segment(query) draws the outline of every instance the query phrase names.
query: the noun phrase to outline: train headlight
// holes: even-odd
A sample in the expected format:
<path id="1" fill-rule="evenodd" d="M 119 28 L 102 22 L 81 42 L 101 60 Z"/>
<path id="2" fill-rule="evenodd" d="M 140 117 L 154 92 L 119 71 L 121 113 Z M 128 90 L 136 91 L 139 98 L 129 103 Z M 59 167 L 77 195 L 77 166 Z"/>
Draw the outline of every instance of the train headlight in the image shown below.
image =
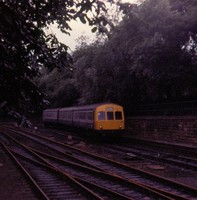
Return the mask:
<path id="1" fill-rule="evenodd" d="M 98 126 L 101 128 L 99 129 L 103 129 L 103 126 L 102 125 Z"/>
<path id="2" fill-rule="evenodd" d="M 119 127 L 121 130 L 122 126 L 122 125 L 120 125 Z"/>

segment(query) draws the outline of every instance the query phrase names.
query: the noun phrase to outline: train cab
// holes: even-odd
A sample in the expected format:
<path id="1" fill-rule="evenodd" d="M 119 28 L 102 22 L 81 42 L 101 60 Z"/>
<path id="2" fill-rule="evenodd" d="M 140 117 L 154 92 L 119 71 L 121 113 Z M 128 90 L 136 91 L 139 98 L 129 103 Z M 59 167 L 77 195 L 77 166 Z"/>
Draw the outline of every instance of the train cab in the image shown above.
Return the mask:
<path id="1" fill-rule="evenodd" d="M 100 105 L 95 108 L 94 117 L 94 127 L 96 131 L 100 131 L 104 130 L 107 131 L 111 131 L 115 130 L 121 132 L 125 129 L 125 125 L 124 123 L 125 119 L 124 118 L 124 114 L 123 107 L 119 105 L 115 104 L 103 104 L 101 105 Z"/>

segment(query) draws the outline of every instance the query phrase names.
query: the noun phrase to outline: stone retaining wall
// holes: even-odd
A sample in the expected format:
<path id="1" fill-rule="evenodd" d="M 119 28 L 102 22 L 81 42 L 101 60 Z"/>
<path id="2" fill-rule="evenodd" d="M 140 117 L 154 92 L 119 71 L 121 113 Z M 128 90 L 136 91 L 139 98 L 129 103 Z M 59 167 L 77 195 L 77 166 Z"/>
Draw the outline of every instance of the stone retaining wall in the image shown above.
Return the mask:
<path id="1" fill-rule="evenodd" d="M 126 118 L 126 124 L 127 132 L 130 136 L 138 139 L 142 139 L 156 141 L 160 141 L 174 143 L 179 143 L 187 145 L 197 146 L 197 116 L 175 117 L 146 116 L 147 117 L 132 117 Z"/>

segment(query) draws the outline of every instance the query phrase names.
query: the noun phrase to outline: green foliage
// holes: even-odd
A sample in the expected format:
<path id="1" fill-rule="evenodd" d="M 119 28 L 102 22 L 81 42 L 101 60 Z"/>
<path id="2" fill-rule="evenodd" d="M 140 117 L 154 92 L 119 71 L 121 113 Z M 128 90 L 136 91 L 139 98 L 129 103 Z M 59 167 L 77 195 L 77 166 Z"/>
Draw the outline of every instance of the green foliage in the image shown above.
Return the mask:
<path id="1" fill-rule="evenodd" d="M 50 107 L 67 107 L 72 105 L 76 103 L 77 98 L 79 98 L 78 92 L 75 84 L 75 80 L 73 77 L 73 71 L 70 67 L 70 69 L 62 69 L 60 70 L 56 68 L 51 73 L 48 69 L 47 71 L 46 69 L 41 72 L 41 76 L 39 78 L 35 79 L 35 82 L 43 92 L 46 92 L 47 96 L 46 98 L 48 99 L 50 103 Z"/>
<path id="2" fill-rule="evenodd" d="M 46 67 L 52 70 L 55 68 L 62 68 L 66 67 L 70 68 L 72 61 L 71 56 L 67 53 L 68 47 L 64 44 L 59 43 L 55 35 L 46 35 L 44 31 L 50 24 L 57 23 L 59 29 L 63 32 L 68 33 L 71 29 L 68 23 L 72 20 L 80 19 L 83 23 L 87 22 L 91 25 L 97 26 L 102 20 L 100 12 L 105 11 L 104 2 L 97 0 L 92 1 L 88 0 L 74 1 L 76 0 L 39 0 L 24 1 L 10 0 L 2 0 L 0 3 L 0 52 L 1 50 L 0 59 L 0 102 L 6 101 L 8 106 L 9 107 L 19 111 L 25 106 L 32 105 L 38 109 L 41 109 L 44 103 L 44 96 L 42 93 L 32 81 L 39 73 L 40 68 Z"/>
<path id="3" fill-rule="evenodd" d="M 191 100 L 197 98 L 197 83 L 196 79 L 197 75 L 197 25 L 197 5 L 188 1 L 154 0 L 145 0 L 141 5 L 119 4 L 125 14 L 123 20 L 108 33 L 108 39 L 102 40 L 97 40 L 88 46 L 88 39 L 81 37 L 77 49 L 73 55 L 73 69 L 71 77 L 64 76 L 67 72 L 57 75 L 55 70 L 48 79 L 45 73 L 46 92 L 61 106 L 71 103 L 72 104 L 86 104 L 106 101 L 110 101 L 122 104 L 127 112 L 136 110 L 139 104 L 157 102 L 167 102 L 183 100 Z M 71 95 L 72 101 L 65 100 Z M 73 93 L 78 95 L 72 96 Z"/>
<path id="4" fill-rule="evenodd" d="M 196 27 L 197 21 L 197 5 L 186 1 L 181 3 L 165 0 L 148 0 L 139 6 L 124 4 L 124 10 L 126 14 L 120 24 L 111 31 L 109 40 L 103 45 L 98 46 L 96 42 L 91 46 L 85 48 L 78 51 L 81 57 L 76 57 L 74 63 L 76 67 L 77 80 L 81 93 L 80 103 L 89 103 L 92 101 L 111 101 L 119 103 L 126 106 L 127 110 L 131 110 L 139 104 L 147 102 L 153 102 L 174 101 L 186 99 L 192 99 L 197 98 L 197 84 L 196 80 L 197 72 L 197 61 L 196 63 L 197 53 L 196 37 L 197 31 Z M 91 76 L 86 73 L 90 72 Z"/>
<path id="5" fill-rule="evenodd" d="M 79 49 L 74 53 L 73 58 L 76 62 L 74 64 L 74 68 L 76 84 L 78 90 L 81 95 L 81 97 L 78 101 L 79 104 L 91 103 L 95 103 L 96 101 L 95 88 L 96 82 L 96 78 L 95 69 L 93 63 L 92 63 L 97 54 L 97 47 L 93 45 L 87 46 L 83 46 L 83 43 L 82 45 L 83 49 Z"/>

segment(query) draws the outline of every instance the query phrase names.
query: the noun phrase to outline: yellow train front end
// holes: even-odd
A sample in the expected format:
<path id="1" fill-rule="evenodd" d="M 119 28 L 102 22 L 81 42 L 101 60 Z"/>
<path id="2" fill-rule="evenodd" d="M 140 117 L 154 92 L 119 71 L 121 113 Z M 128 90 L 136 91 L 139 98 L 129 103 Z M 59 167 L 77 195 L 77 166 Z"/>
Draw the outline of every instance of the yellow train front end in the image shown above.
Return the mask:
<path id="1" fill-rule="evenodd" d="M 106 134 L 111 133 L 115 134 L 116 133 L 121 133 L 124 131 L 125 127 L 125 121 L 123 107 L 119 105 L 113 104 L 104 104 L 97 107 L 96 108 L 94 114 L 94 128 L 96 131 L 97 132 L 101 132 L 106 135 Z"/>

